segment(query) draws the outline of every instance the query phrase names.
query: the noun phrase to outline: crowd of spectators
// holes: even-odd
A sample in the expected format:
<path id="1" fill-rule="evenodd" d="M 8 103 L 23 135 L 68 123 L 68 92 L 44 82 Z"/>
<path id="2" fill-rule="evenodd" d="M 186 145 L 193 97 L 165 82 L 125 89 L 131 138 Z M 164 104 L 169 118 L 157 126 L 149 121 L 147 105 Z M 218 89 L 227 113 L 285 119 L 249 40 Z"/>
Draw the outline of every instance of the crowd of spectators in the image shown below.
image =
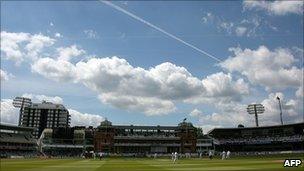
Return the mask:
<path id="1" fill-rule="evenodd" d="M 37 157 L 38 155 L 39 154 L 35 151 L 30 151 L 14 150 L 1 150 L 0 157 L 1 158 L 28 158 Z"/>
<path id="2" fill-rule="evenodd" d="M 303 142 L 304 140 L 304 135 L 295 135 L 291 136 L 275 136 L 255 137 L 251 137 L 233 138 L 229 138 L 217 139 L 217 141 L 221 144 L 269 144 L 275 142 Z"/>
<path id="3" fill-rule="evenodd" d="M 50 149 L 48 150 L 44 150 L 43 153 L 48 157 L 52 157 L 50 158 L 57 157 L 62 158 L 77 157 L 81 157 L 83 153 L 83 150 L 81 149 Z"/>
<path id="4" fill-rule="evenodd" d="M 125 132 L 123 133 L 119 133 L 114 136 L 123 137 L 161 137 L 165 138 L 172 137 L 176 137 L 176 134 L 167 132 L 166 133 L 162 132 L 163 133 L 151 132 L 139 132 L 131 133 Z"/>

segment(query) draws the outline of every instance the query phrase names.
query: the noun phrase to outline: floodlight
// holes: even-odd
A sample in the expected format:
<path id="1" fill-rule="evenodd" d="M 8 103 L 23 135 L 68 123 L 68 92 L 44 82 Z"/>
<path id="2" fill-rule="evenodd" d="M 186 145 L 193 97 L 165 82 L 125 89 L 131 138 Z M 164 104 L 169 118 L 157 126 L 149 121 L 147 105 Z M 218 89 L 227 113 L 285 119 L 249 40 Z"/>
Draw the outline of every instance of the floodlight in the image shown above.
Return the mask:
<path id="1" fill-rule="evenodd" d="M 258 121 L 258 114 L 260 114 L 264 113 L 265 109 L 263 105 L 261 104 L 250 104 L 249 106 L 248 104 L 247 111 L 249 114 L 254 114 L 255 116 L 256 125 L 257 127 L 259 126 Z"/>
<path id="2" fill-rule="evenodd" d="M 30 106 L 31 104 L 32 103 L 30 98 L 20 97 L 16 97 L 13 101 L 13 106 L 17 108 L 21 108 L 26 106 Z"/>

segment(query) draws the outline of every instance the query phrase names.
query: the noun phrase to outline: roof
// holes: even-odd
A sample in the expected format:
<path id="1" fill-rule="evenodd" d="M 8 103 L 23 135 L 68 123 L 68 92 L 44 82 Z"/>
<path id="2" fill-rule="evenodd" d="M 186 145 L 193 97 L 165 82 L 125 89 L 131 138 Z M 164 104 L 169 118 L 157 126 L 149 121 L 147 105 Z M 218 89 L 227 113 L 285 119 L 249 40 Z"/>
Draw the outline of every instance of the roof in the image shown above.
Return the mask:
<path id="1" fill-rule="evenodd" d="M 112 126 L 112 122 L 111 122 L 106 119 L 100 123 L 100 126 L 104 127 L 108 127 Z"/>
<path id="2" fill-rule="evenodd" d="M 33 103 L 29 106 L 30 108 L 41 109 L 57 109 L 66 110 L 66 108 L 61 104 L 56 104 L 49 102 L 43 102 L 41 103 Z"/>
<path id="3" fill-rule="evenodd" d="M 112 126 L 115 127 L 117 129 L 153 129 L 168 130 L 174 130 L 178 128 L 177 126 L 142 126 L 126 125 L 116 125 Z"/>
<path id="4" fill-rule="evenodd" d="M 211 137 L 207 134 L 203 135 L 199 135 L 197 138 L 197 140 L 202 139 L 212 139 L 212 137 Z"/>
<path id="5" fill-rule="evenodd" d="M 0 137 L 0 141 L 2 142 L 17 143 L 36 144 L 36 141 L 31 135 L 23 134 L 6 133 L 1 133 Z"/>
<path id="6" fill-rule="evenodd" d="M 180 123 L 177 125 L 180 127 L 193 127 L 193 124 L 191 122 L 187 122 L 184 121 Z"/>
<path id="7" fill-rule="evenodd" d="M 35 130 L 37 128 L 29 127 L 24 127 L 12 125 L 0 124 L 0 130 L 5 130 L 20 131 L 26 131 L 31 132 Z"/>
<path id="8" fill-rule="evenodd" d="M 208 134 L 210 134 L 220 131 L 225 131 L 240 130 L 240 131 L 243 130 L 254 130 L 265 129 L 282 128 L 289 127 L 300 126 L 304 127 L 304 122 L 300 122 L 300 123 L 289 124 L 281 125 L 266 126 L 254 127 L 243 127 L 227 128 L 215 128 L 209 131 Z"/>
<path id="9" fill-rule="evenodd" d="M 179 128 L 179 126 L 161 126 L 159 125 L 155 126 L 139 125 L 112 125 L 112 122 L 108 121 L 106 118 L 104 121 L 102 121 L 98 127 L 99 128 L 107 128 L 109 127 L 117 129 L 136 129 L 157 130 L 175 130 Z"/>

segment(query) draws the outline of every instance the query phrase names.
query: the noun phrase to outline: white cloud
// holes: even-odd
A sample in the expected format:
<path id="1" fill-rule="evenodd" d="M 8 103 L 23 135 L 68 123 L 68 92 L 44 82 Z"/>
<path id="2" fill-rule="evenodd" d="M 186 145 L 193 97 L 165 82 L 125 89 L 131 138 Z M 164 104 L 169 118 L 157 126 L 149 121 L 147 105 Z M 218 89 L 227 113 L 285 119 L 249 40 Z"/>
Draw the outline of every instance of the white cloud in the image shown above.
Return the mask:
<path id="1" fill-rule="evenodd" d="M 10 124 L 18 125 L 19 113 L 19 109 L 15 108 L 12 103 L 14 101 L 11 99 L 1 99 L 1 109 L 0 114 L 1 112 L 0 119 L 1 123 Z"/>
<path id="2" fill-rule="evenodd" d="M 8 79 L 12 76 L 5 71 L 1 69 L 0 70 L 0 74 L 1 78 L 0 76 L 1 80 L 0 78 L 1 82 L 3 81 L 5 81 L 10 80 Z"/>
<path id="3" fill-rule="evenodd" d="M 24 55 L 22 51 L 20 49 L 19 44 L 29 40 L 30 35 L 27 33 L 21 33 L 23 32 L 17 33 L 10 33 L 5 31 L 1 31 L 1 52 L 5 53 L 3 54 L 5 55 L 0 55 L 7 59 L 12 60 L 16 62 L 16 64 L 20 64 L 24 59 Z"/>
<path id="4" fill-rule="evenodd" d="M 71 45 L 70 47 L 60 47 L 56 49 L 57 55 L 57 60 L 49 57 L 43 58 L 39 58 L 32 63 L 31 66 L 32 72 L 37 73 L 54 80 L 57 81 L 62 81 L 73 80 L 75 77 L 75 67 L 72 63 L 68 62 L 74 57 L 76 57 L 82 55 L 86 53 L 85 50 L 79 48 L 75 45 Z"/>
<path id="5" fill-rule="evenodd" d="M 98 38 L 98 34 L 95 30 L 89 29 L 88 30 L 84 30 L 84 34 L 88 37 L 86 38 L 94 39 Z"/>
<path id="6" fill-rule="evenodd" d="M 71 61 L 69 60 L 73 57 L 81 56 L 79 55 L 85 54 L 85 51 L 83 49 L 79 49 L 76 45 L 73 45 L 69 47 L 63 47 L 57 48 L 57 52 L 59 53 L 58 60 Z"/>
<path id="7" fill-rule="evenodd" d="M 49 24 L 50 26 L 54 26 L 53 22 L 50 22 Z"/>
<path id="8" fill-rule="evenodd" d="M 115 106 L 123 109 L 139 111 L 146 113 L 148 115 L 157 115 L 171 112 L 175 110 L 172 100 L 184 99 L 203 91 L 203 89 L 201 81 L 191 75 L 185 68 L 176 66 L 170 63 L 164 63 L 148 70 L 139 67 L 135 68 L 129 64 L 126 60 L 116 57 L 111 58 L 93 58 L 86 62 L 80 62 L 76 64 L 78 80 L 80 81 L 88 87 L 96 91 L 100 94 L 99 98 L 105 103 L 109 103 Z"/>
<path id="9" fill-rule="evenodd" d="M 64 37 L 59 33 L 58 32 L 53 35 L 57 38 L 59 38 Z"/>
<path id="10" fill-rule="evenodd" d="M 191 111 L 189 115 L 192 117 L 198 117 L 203 114 L 202 113 L 200 110 L 196 109 L 195 109 Z"/>
<path id="11" fill-rule="evenodd" d="M 75 65 L 67 61 L 50 59 L 51 58 L 43 58 L 37 61 L 32 67 L 33 72 L 38 73 L 48 78 L 58 81 L 72 81 L 81 83 L 98 93 L 98 97 L 103 103 L 110 104 L 116 107 L 123 109 L 142 112 L 148 115 L 154 115 L 167 114 L 176 110 L 174 103 L 178 101 L 184 101 L 196 97 L 205 96 L 209 98 L 215 97 L 224 98 L 231 100 L 240 100 L 241 96 L 248 93 L 248 88 L 244 81 L 240 79 L 234 82 L 230 74 L 219 73 L 202 80 L 192 76 L 184 67 L 180 67 L 170 63 L 163 63 L 147 70 L 139 67 L 133 67 L 124 59 L 116 57 L 110 58 L 90 58 L 87 62 L 82 61 L 75 64 Z"/>
<path id="12" fill-rule="evenodd" d="M 249 122 L 253 120 L 254 119 L 249 117 L 252 117 L 248 115 L 246 111 L 246 105 L 233 102 L 229 103 L 222 103 L 216 104 L 217 108 L 219 111 L 217 114 L 216 112 L 214 113 L 206 116 L 207 121 L 210 120 L 213 124 L 225 126 L 235 127 L 239 124 L 251 125 L 254 124 Z"/>
<path id="13" fill-rule="evenodd" d="M 86 113 L 82 113 L 76 110 L 72 109 L 68 109 L 69 113 L 71 116 L 71 126 L 93 126 L 95 127 L 101 124 L 99 123 L 105 119 L 102 117 L 103 116 L 91 114 Z"/>
<path id="14" fill-rule="evenodd" d="M 276 0 L 278 1 L 243 1 L 244 10 L 245 9 L 250 9 L 265 10 L 270 14 L 278 15 L 297 14 L 302 15 L 303 13 L 303 1 L 299 0 L 300 1 L 280 1 Z"/>
<path id="15" fill-rule="evenodd" d="M 41 52 L 44 47 L 46 47 L 50 46 L 54 44 L 55 40 L 47 36 L 45 36 L 41 34 L 36 34 L 32 35 L 28 33 L 14 33 L 3 31 L 1 31 L 1 50 L 2 56 L 6 59 L 14 61 L 17 65 L 20 65 L 25 59 L 35 60 L 39 57 L 39 53 Z"/>
<path id="16" fill-rule="evenodd" d="M 41 34 L 35 34 L 30 37 L 29 42 L 25 47 L 25 50 L 27 50 L 27 56 L 28 56 L 34 60 L 38 59 L 39 58 L 39 54 L 44 47 L 47 47 L 53 45 L 55 41 L 56 40 L 47 36 L 45 36 Z"/>
<path id="17" fill-rule="evenodd" d="M 228 34 L 232 34 L 234 33 L 233 31 L 236 27 L 240 25 L 240 23 L 236 22 L 232 22 L 227 20 L 222 17 L 217 16 L 210 12 L 206 12 L 202 18 L 202 22 L 205 24 L 210 23 L 215 25 L 219 31 L 224 31 L 228 33 Z"/>
<path id="18" fill-rule="evenodd" d="M 229 35 L 235 35 L 240 37 L 243 36 L 252 37 L 256 37 L 260 34 L 264 34 L 265 29 L 271 29 L 277 31 L 278 31 L 278 28 L 273 25 L 267 20 L 263 20 L 260 16 L 256 15 L 252 15 L 246 18 L 247 19 L 235 20 L 233 21 L 225 19 L 224 17 L 220 17 L 215 15 L 211 13 L 206 13 L 202 18 L 203 23 L 205 24 L 207 23 L 214 24 L 219 32 L 227 33 Z"/>
<path id="19" fill-rule="evenodd" d="M 248 123 L 250 127 L 253 124 L 249 124 L 248 121 L 249 119 L 250 121 L 250 116 L 246 113 L 215 113 L 217 112 L 213 113 L 208 115 L 203 115 L 200 117 L 199 118 L 199 124 L 202 125 L 208 125 L 209 129 L 215 128 L 216 127 L 220 125 L 222 127 L 237 127 L 237 125 L 242 124 L 249 126 L 243 123 Z M 205 130 L 204 131 L 205 133 Z"/>
<path id="20" fill-rule="evenodd" d="M 301 81 L 303 77 L 302 70 L 297 68 L 293 65 L 297 60 L 290 49 L 278 48 L 272 51 L 264 46 L 262 46 L 255 50 L 235 48 L 231 49 L 234 55 L 219 65 L 231 72 L 237 71 L 248 78 L 252 83 L 264 86 L 269 90 L 278 88 L 281 89 L 293 87 L 298 89 L 296 92 L 297 99 L 286 99 L 282 93 L 270 93 L 268 97 L 260 102 L 265 106 L 265 113 L 260 115 L 259 116 L 259 125 L 275 125 L 280 124 L 278 102 L 276 98 L 278 95 L 281 99 L 283 112 L 283 117 L 284 123 L 293 123 L 302 120 L 303 108 L 303 93 Z M 205 84 L 206 92 L 211 92 L 211 98 L 204 97 L 191 99 L 191 103 L 205 103 L 213 105 L 217 111 L 216 111 L 211 114 L 192 114 L 198 116 L 199 123 L 205 132 L 215 127 L 235 127 L 239 124 L 242 124 L 246 126 L 255 126 L 255 121 L 253 116 L 248 114 L 246 110 L 247 105 L 238 103 L 234 98 L 235 102 L 223 98 L 226 91 L 220 91 L 221 87 L 220 81 L 225 85 L 224 90 L 230 90 L 229 92 L 237 90 L 243 94 L 247 94 L 249 89 L 247 84 L 240 84 L 242 88 L 228 88 L 231 81 L 229 78 L 229 74 L 218 73 L 209 76 L 202 81 L 211 83 Z M 219 98 L 216 98 L 216 92 L 221 92 Z M 230 99 L 234 93 L 227 93 Z M 212 86 L 214 82 L 218 82 L 216 86 Z M 236 84 L 231 84 L 237 87 Z M 244 82 L 243 80 L 239 82 Z"/>
<path id="21" fill-rule="evenodd" d="M 247 30 L 247 28 L 245 27 L 240 26 L 238 27 L 237 27 L 235 31 L 236 31 L 236 35 L 238 36 L 241 36 L 245 35 L 245 34 Z"/>
<path id="22" fill-rule="evenodd" d="M 118 108 L 133 111 L 141 112 L 147 115 L 160 115 L 167 114 L 176 110 L 175 104 L 180 102 L 189 103 L 205 103 L 214 105 L 219 111 L 213 113 L 208 115 L 198 114 L 202 125 L 222 125 L 227 126 L 250 123 L 247 120 L 251 118 L 245 111 L 246 106 L 241 104 L 235 103 L 240 101 L 249 94 L 249 85 L 242 79 L 236 79 L 229 73 L 225 73 L 221 72 L 212 74 L 202 79 L 192 76 L 190 72 L 185 68 L 166 62 L 147 69 L 132 66 L 125 59 L 116 57 L 108 58 L 102 58 L 92 57 L 86 60 L 75 63 L 70 62 L 71 58 L 86 53 L 75 45 L 68 47 L 57 48 L 57 57 L 50 58 L 50 57 L 41 58 L 42 47 L 51 46 L 53 41 L 48 38 L 43 38 L 42 34 L 36 36 L 26 33 L 13 33 L 1 32 L 1 38 L 3 33 L 12 42 L 6 43 L 7 51 L 1 50 L 5 54 L 11 50 L 20 50 L 21 54 L 28 54 L 27 49 L 31 49 L 35 52 L 38 59 L 32 63 L 32 72 L 37 73 L 49 79 L 65 82 L 69 81 L 83 84 L 90 89 L 96 92 L 98 97 L 102 103 L 109 104 Z M 251 83 L 265 86 L 267 89 L 292 87 L 299 88 L 295 95 L 301 98 L 300 81 L 301 76 L 300 69 L 292 65 L 297 61 L 289 49 L 280 48 L 270 51 L 266 46 L 262 46 L 255 50 L 235 48 L 229 49 L 235 54 L 219 65 L 231 72 L 238 72 L 247 77 Z M 292 99 L 286 102 L 286 108 L 291 116 L 295 116 L 297 111 L 295 109 L 300 106 L 298 101 Z M 29 94 L 40 101 L 43 99 L 63 102 L 61 98 L 57 98 L 41 95 L 35 95 Z M 76 111 L 76 117 L 81 118 L 81 113 Z M 31 40 L 35 37 L 35 41 Z M 20 46 L 24 46 L 23 50 Z M 22 56 L 21 59 L 26 59 Z"/>
<path id="23" fill-rule="evenodd" d="M 293 65 L 296 60 L 289 49 L 279 48 L 275 49 L 272 51 L 264 46 L 260 46 L 257 50 L 246 49 L 242 50 L 241 48 L 232 48 L 228 49 L 235 54 L 226 60 L 220 63 L 220 66 L 230 71 L 231 72 L 236 71 L 247 77 L 251 83 L 260 85 L 265 86 L 267 90 L 276 89 L 283 89 L 289 87 L 299 87 L 301 84 L 302 74 L 302 70 Z"/>
<path id="24" fill-rule="evenodd" d="M 220 103 L 214 103 L 216 107 L 219 111 L 211 114 L 204 114 L 200 111 L 193 111 L 199 113 L 194 115 L 198 117 L 198 125 L 201 125 L 205 132 L 214 128 L 221 127 L 237 127 L 238 124 L 242 124 L 246 127 L 255 127 L 255 119 L 253 115 L 249 115 L 246 110 L 247 105 L 233 102 L 228 103 L 224 103 L 218 102 Z M 284 124 L 293 123 L 301 121 L 303 116 L 303 99 L 286 99 L 283 93 L 277 92 L 279 93 L 270 93 L 268 97 L 260 102 L 256 102 L 262 104 L 265 108 L 265 113 L 258 115 L 259 124 L 260 126 L 273 125 L 280 125 L 280 114 L 278 101 L 276 98 L 277 96 L 280 97 L 282 106 L 283 120 Z"/>
<path id="25" fill-rule="evenodd" d="M 210 114 L 205 114 L 201 111 L 196 109 L 191 112 L 190 116 L 194 116 L 198 117 L 199 122 L 197 123 L 203 128 L 204 132 L 206 132 L 216 127 L 235 127 L 239 124 L 242 124 L 246 126 L 255 126 L 255 121 L 254 116 L 247 114 L 246 109 L 247 105 L 237 102 L 229 101 L 223 101 L 219 98 L 215 98 L 213 99 L 209 99 L 209 103 L 213 105 L 217 111 Z M 303 99 L 300 92 L 301 90 L 301 86 L 297 92 L 297 99 L 286 99 L 283 93 L 270 93 L 268 97 L 260 102 L 256 102 L 265 105 L 265 112 L 259 116 L 259 126 L 268 125 L 276 125 L 280 124 L 279 108 L 278 103 L 276 96 L 280 97 L 282 106 L 283 114 L 283 119 L 284 123 L 292 123 L 297 122 L 302 119 L 303 115 Z"/>
<path id="26" fill-rule="evenodd" d="M 59 60 L 55 60 L 51 58 L 40 58 L 31 66 L 32 70 L 32 72 L 37 73 L 44 76 L 44 77 L 57 81 L 70 81 L 74 79 L 76 74 L 74 65 L 67 61 Z"/>
<path id="27" fill-rule="evenodd" d="M 221 30 L 223 30 L 227 32 L 229 34 L 235 34 L 235 35 L 240 37 L 243 36 L 252 37 L 256 37 L 258 32 L 260 32 L 264 29 L 269 27 L 272 28 L 274 27 L 266 20 L 262 20 L 261 18 L 256 15 L 257 16 L 252 16 L 247 19 L 243 19 L 242 21 L 236 21 L 232 22 L 223 20 L 224 19 L 219 19 L 217 28 L 218 27 Z"/>
<path id="28" fill-rule="evenodd" d="M 22 95 L 22 97 L 26 97 L 32 99 L 32 101 L 36 102 L 34 101 L 42 102 L 44 100 L 48 102 L 51 102 L 57 104 L 63 104 L 63 99 L 61 97 L 57 96 L 52 96 L 40 95 L 28 93 L 26 93 Z"/>
<path id="29" fill-rule="evenodd" d="M 254 123 L 251 121 L 255 121 L 254 120 L 251 116 L 247 114 L 246 109 L 246 105 L 241 104 L 233 102 L 228 103 L 214 102 L 214 104 L 219 111 L 211 114 L 203 114 L 203 112 L 198 110 L 199 111 L 193 111 L 198 119 L 198 125 L 203 128 L 204 132 L 206 133 L 210 130 L 214 128 L 225 127 L 237 127 L 238 124 L 243 124 L 246 126 L 253 126 Z"/>
<path id="30" fill-rule="evenodd" d="M 263 100 L 262 103 L 265 107 L 265 112 L 260 117 L 261 123 L 266 124 L 264 125 L 271 124 L 279 124 L 280 122 L 280 117 L 279 112 L 280 114 L 278 100 L 275 98 L 280 97 L 281 102 L 282 106 L 283 119 L 284 123 L 293 123 L 302 120 L 303 115 L 303 99 L 285 99 L 285 97 L 283 93 L 279 92 L 275 93 L 270 93 L 267 99 Z"/>
<path id="31" fill-rule="evenodd" d="M 228 98 L 232 100 L 240 101 L 243 95 L 248 95 L 249 93 L 249 88 L 247 83 L 245 83 L 243 79 L 239 79 L 235 81 L 233 81 L 231 74 L 225 74 L 222 72 L 220 72 L 207 76 L 207 78 L 202 80 L 203 84 L 206 89 L 206 97 L 224 97 Z"/>
<path id="32" fill-rule="evenodd" d="M 233 29 L 235 25 L 233 22 L 223 21 L 219 21 L 218 26 L 217 24 L 218 29 L 226 31 L 228 34 L 232 34 L 233 33 Z"/>
<path id="33" fill-rule="evenodd" d="M 191 98 L 185 99 L 184 102 L 194 104 L 210 104 L 212 105 L 220 103 L 225 103 L 223 104 L 230 103 L 236 101 L 240 102 L 242 99 L 250 93 L 249 86 L 243 79 L 239 79 L 235 81 L 229 73 L 225 75 L 222 71 L 218 73 L 212 74 L 203 79 L 202 82 L 205 89 L 204 93 L 198 95 Z"/>
<path id="34" fill-rule="evenodd" d="M 267 20 L 263 20 L 259 17 L 257 15 L 247 19 L 243 19 L 239 24 L 240 27 L 246 27 L 247 29 L 246 34 L 243 35 L 246 35 L 248 37 L 253 37 L 257 36 L 257 32 L 260 32 L 266 28 L 269 27 L 273 29 L 274 28 Z"/>
<path id="35" fill-rule="evenodd" d="M 150 97 L 144 97 L 128 95 L 125 95 L 113 93 L 104 93 L 98 96 L 98 97 L 102 102 L 106 104 L 110 104 L 118 108 L 123 109 L 130 111 L 138 111 L 144 113 L 148 116 L 157 115 L 161 115 L 170 113 L 176 110 L 176 108 L 173 102 L 169 100 L 163 100 L 158 98 Z"/>
<path id="36" fill-rule="evenodd" d="M 203 23 L 205 24 L 209 22 L 213 22 L 215 18 L 213 14 L 210 12 L 209 12 L 205 13 L 205 14 L 202 18 Z"/>
<path id="37" fill-rule="evenodd" d="M 304 52 L 303 48 L 300 48 L 295 46 L 293 47 L 292 48 L 292 49 L 294 53 L 294 55 L 298 57 L 299 59 L 304 60 L 304 55 L 303 57 Z"/>
<path id="38" fill-rule="evenodd" d="M 196 126 L 199 127 L 203 129 L 203 133 L 206 134 L 210 131 L 215 128 L 222 128 L 222 126 L 220 125 L 215 125 L 205 124 L 204 125 L 200 125 Z"/>
<path id="39" fill-rule="evenodd" d="M 297 98 L 303 98 L 304 97 L 303 94 L 303 83 L 298 89 L 296 92 L 296 94 L 295 94 Z"/>

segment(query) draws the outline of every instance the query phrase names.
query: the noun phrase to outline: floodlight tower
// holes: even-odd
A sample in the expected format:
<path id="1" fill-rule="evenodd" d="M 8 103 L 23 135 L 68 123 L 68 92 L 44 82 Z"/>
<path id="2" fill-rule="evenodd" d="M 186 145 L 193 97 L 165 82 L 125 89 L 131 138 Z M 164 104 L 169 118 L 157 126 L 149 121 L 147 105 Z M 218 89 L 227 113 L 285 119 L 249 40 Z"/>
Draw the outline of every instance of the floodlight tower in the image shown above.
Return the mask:
<path id="1" fill-rule="evenodd" d="M 277 99 L 279 103 L 280 115 L 281 126 L 282 125 L 283 125 L 282 112 L 281 102 L 279 97 L 277 95 Z"/>
<path id="2" fill-rule="evenodd" d="M 249 106 L 248 104 L 247 111 L 249 114 L 254 114 L 255 116 L 256 125 L 257 127 L 259 126 L 258 121 L 258 114 L 262 114 L 265 110 L 263 105 L 261 104 L 250 104 Z"/>
<path id="3" fill-rule="evenodd" d="M 13 101 L 13 106 L 17 108 L 20 108 L 19 115 L 19 126 L 21 126 L 22 111 L 24 107 L 29 106 L 32 104 L 31 100 L 30 98 L 20 97 L 15 97 L 15 99 Z"/>

